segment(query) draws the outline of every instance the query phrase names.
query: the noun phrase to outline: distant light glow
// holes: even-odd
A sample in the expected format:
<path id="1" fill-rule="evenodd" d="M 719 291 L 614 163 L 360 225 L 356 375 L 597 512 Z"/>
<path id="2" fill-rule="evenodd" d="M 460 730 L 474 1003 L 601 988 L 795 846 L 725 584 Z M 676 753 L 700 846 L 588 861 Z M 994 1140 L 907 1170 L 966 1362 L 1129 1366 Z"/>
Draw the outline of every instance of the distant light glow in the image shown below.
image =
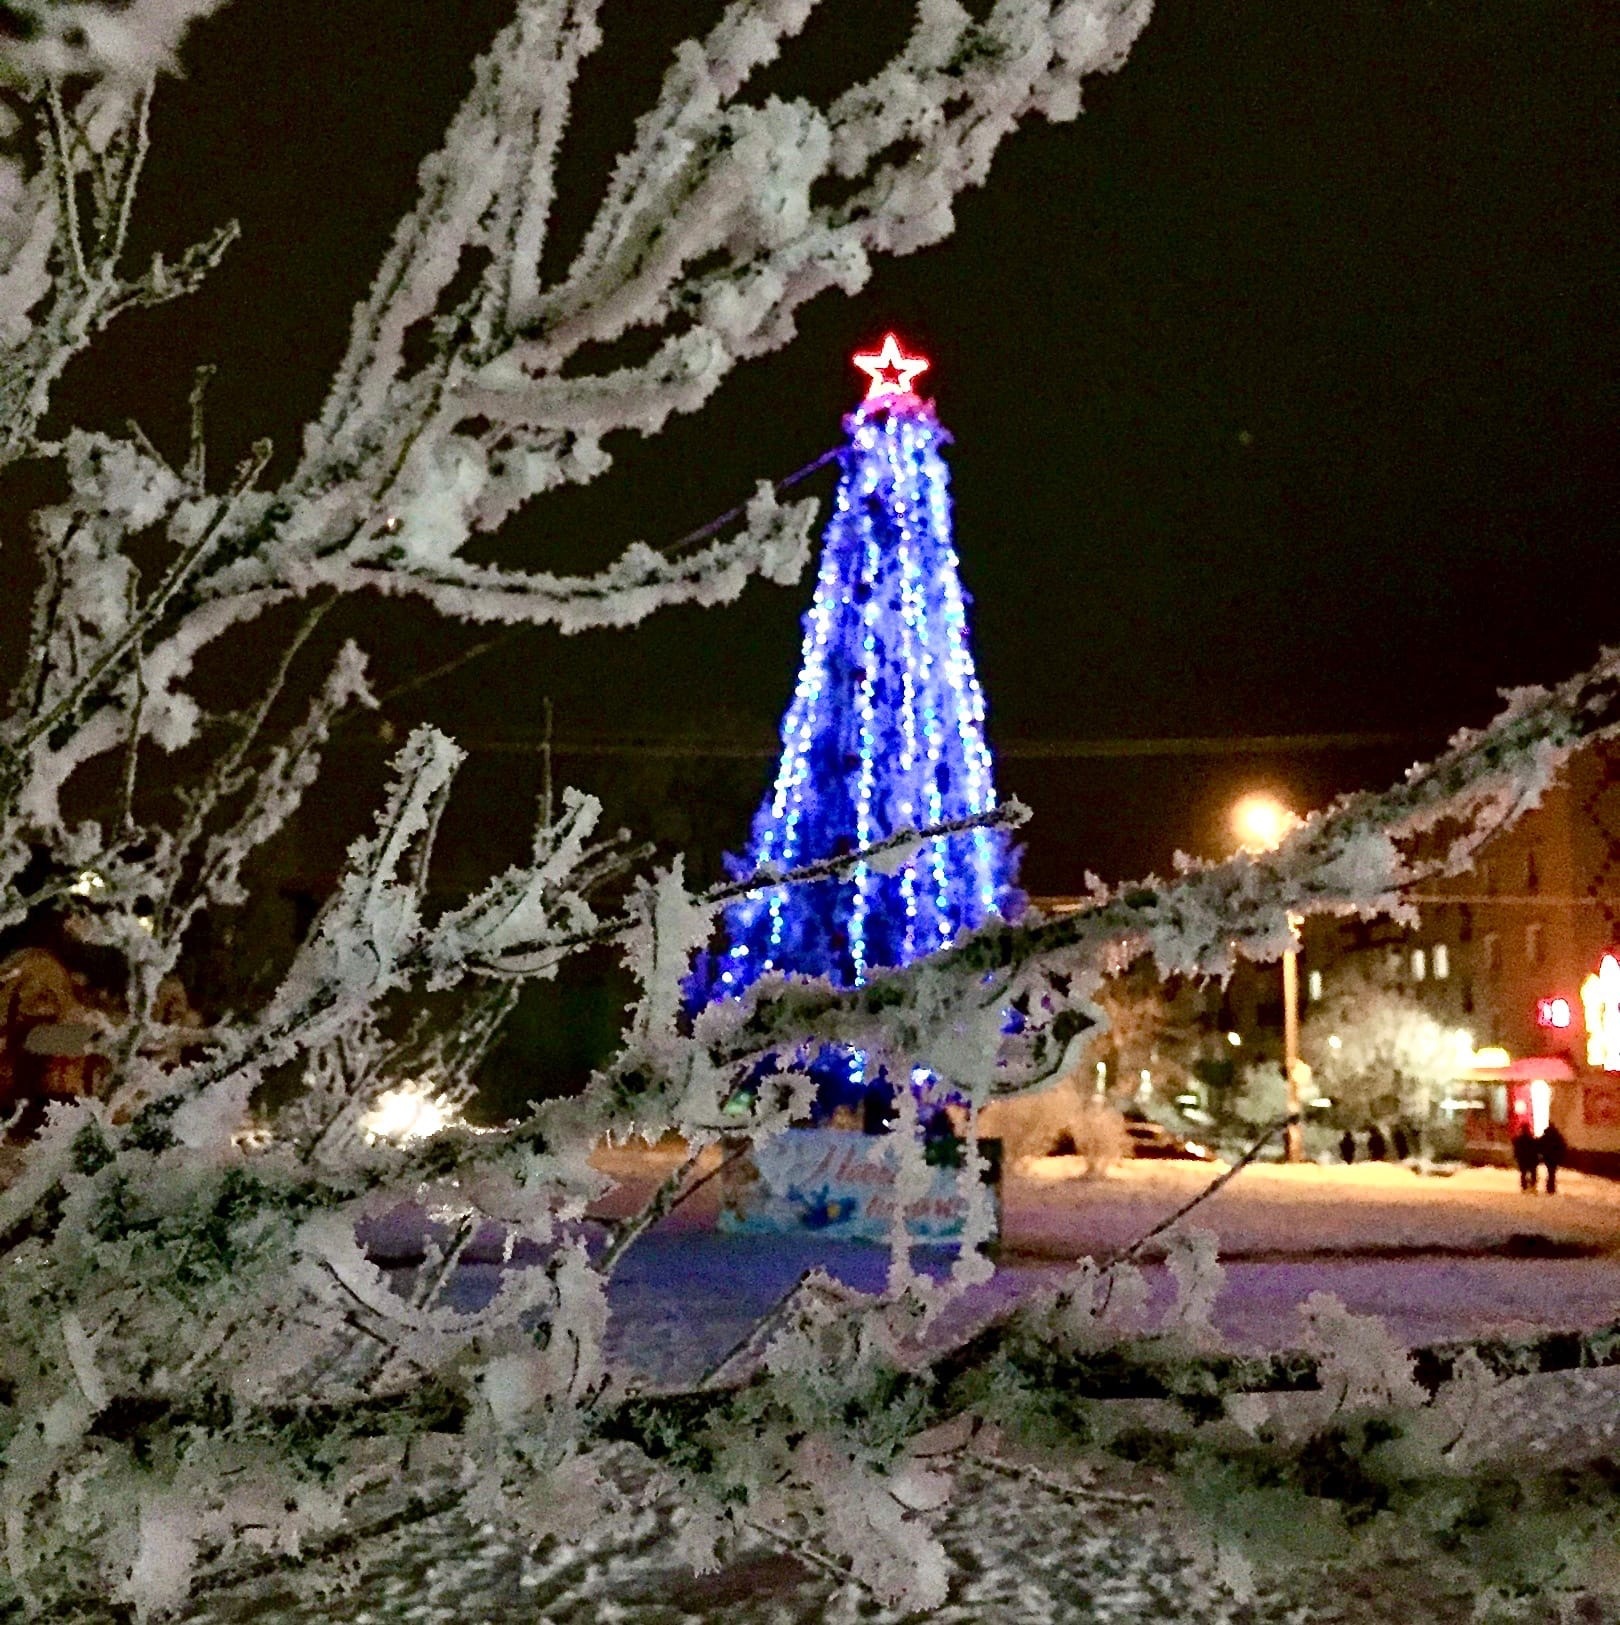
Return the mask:
<path id="1" fill-rule="evenodd" d="M 1532 1132 L 1539 1137 L 1547 1129 L 1550 1119 L 1551 1086 L 1545 1079 L 1532 1079 L 1529 1084 L 1529 1096 L 1531 1112 Z"/>
<path id="2" fill-rule="evenodd" d="M 1473 1068 L 1484 1069 L 1493 1069 L 1507 1067 L 1513 1062 L 1510 1053 L 1506 1048 L 1499 1046 L 1488 1046 L 1473 1050 L 1471 1059 Z"/>
<path id="3" fill-rule="evenodd" d="M 1587 1036 L 1587 1063 L 1607 1071 L 1620 1071 L 1620 959 L 1611 953 L 1603 955 L 1598 972 L 1587 975 L 1580 989 Z"/>
<path id="4" fill-rule="evenodd" d="M 868 374 L 869 380 L 866 399 L 870 401 L 911 393 L 914 379 L 931 365 L 927 359 L 905 355 L 896 334 L 886 333 L 879 352 L 856 354 L 852 359 L 855 366 Z"/>
<path id="5" fill-rule="evenodd" d="M 1241 1047 L 1242 1043 L 1242 1039 L 1241 1034 L 1235 1031 L 1228 1031 L 1226 1037 L 1229 1044 L 1233 1047 Z"/>
<path id="6" fill-rule="evenodd" d="M 1251 853 L 1273 850 L 1300 821 L 1297 815 L 1273 795 L 1255 791 L 1240 798 L 1232 809 L 1232 825 L 1242 847 Z"/>
<path id="7" fill-rule="evenodd" d="M 401 1144 L 433 1136 L 456 1120 L 454 1112 L 425 1081 L 412 1081 L 378 1096 L 371 1110 L 361 1117 L 358 1125 L 368 1141 L 384 1139 Z"/>

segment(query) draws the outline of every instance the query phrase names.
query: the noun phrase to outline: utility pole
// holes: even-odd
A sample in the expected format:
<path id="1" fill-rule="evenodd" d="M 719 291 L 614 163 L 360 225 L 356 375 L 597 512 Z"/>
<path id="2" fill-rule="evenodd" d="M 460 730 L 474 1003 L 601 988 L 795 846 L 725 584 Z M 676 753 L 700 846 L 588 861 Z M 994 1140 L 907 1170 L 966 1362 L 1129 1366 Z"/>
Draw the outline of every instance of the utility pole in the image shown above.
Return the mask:
<path id="1" fill-rule="evenodd" d="M 1290 1119 L 1285 1131 L 1285 1160 L 1291 1164 L 1304 1161 L 1298 1078 L 1299 1070 L 1299 1014 L 1298 953 L 1296 948 L 1290 947 L 1285 951 L 1282 962 L 1284 1017 L 1284 1062 L 1286 1110 Z M 1290 925 L 1295 922 L 1291 914 Z"/>
<path id="2" fill-rule="evenodd" d="M 1304 1161 L 1300 1101 L 1299 1012 L 1297 932 L 1303 921 L 1291 912 L 1287 917 L 1292 943 L 1284 952 L 1282 966 L 1284 1010 L 1284 1048 L 1285 1102 L 1289 1120 L 1285 1132 L 1285 1161 L 1298 1164 Z M 1244 850 L 1256 854 L 1275 850 L 1300 821 L 1297 815 L 1270 794 L 1259 792 L 1244 796 L 1232 809 L 1232 822 Z"/>

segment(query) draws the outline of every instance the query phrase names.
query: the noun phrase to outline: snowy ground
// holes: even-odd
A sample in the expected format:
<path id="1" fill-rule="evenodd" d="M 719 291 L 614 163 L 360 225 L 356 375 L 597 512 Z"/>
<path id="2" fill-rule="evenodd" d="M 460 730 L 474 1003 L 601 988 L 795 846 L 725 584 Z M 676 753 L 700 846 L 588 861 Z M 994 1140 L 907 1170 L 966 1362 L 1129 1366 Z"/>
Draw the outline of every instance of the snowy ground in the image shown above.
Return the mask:
<path id="1" fill-rule="evenodd" d="M 1378 1572 L 1352 1575 L 1308 1567 L 1260 1585 L 1245 1602 L 1214 1581 L 1192 1535 L 1162 1515 L 1098 1499 L 1059 1497 L 1042 1488 L 970 1468 L 963 1472 L 957 1495 L 936 1527 L 952 1563 L 951 1600 L 933 1615 L 902 1614 L 764 1544 L 748 1546 L 719 1574 L 698 1576 L 672 1558 L 684 1511 L 666 1500 L 652 1503 L 576 1543 L 549 1541 L 531 1552 L 508 1532 L 447 1519 L 414 1531 L 353 1579 L 354 1588 L 311 1606 L 272 1584 L 253 1598 L 212 1606 L 188 1616 L 187 1625 L 393 1625 L 481 1625 L 515 1621 L 527 1625 L 1468 1625 L 1473 1599 L 1445 1591 L 1420 1563 L 1391 1563 Z M 1567 1617 L 1598 1625 L 1611 1617 L 1596 1611 Z"/>
<path id="2" fill-rule="evenodd" d="M 1239 1345 L 1281 1347 L 1298 1341 L 1296 1306 L 1315 1290 L 1333 1291 L 1355 1312 L 1380 1314 L 1410 1344 L 1548 1326 L 1587 1327 L 1620 1318 L 1620 1183 L 1566 1174 L 1555 1197 L 1520 1193 L 1515 1171 L 1487 1168 L 1421 1174 L 1394 1164 L 1324 1167 L 1271 1164 L 1247 1168 L 1187 1221 L 1215 1231 L 1228 1275 L 1215 1323 Z M 626 1255 L 612 1287 L 614 1348 L 626 1365 L 657 1382 L 687 1381 L 724 1355 L 805 1270 L 817 1266 L 866 1291 L 881 1288 L 888 1262 L 881 1248 L 796 1237 L 723 1236 L 712 1228 L 717 1199 L 712 1183 Z M 972 1292 L 952 1316 L 957 1326 L 993 1313 L 1024 1292 L 1059 1280 L 1076 1258 L 1127 1246 L 1205 1187 L 1217 1172 L 1205 1163 L 1127 1161 L 1102 1180 L 1081 1179 L 1077 1159 L 1048 1157 L 1008 1180 L 997 1278 Z M 602 1211 L 627 1211 L 644 1199 L 673 1158 L 624 1152 L 600 1159 L 623 1185 Z M 1150 1315 L 1169 1289 L 1164 1270 L 1149 1265 Z"/>
<path id="3" fill-rule="evenodd" d="M 1620 1185 L 1570 1174 L 1556 1197 L 1521 1195 L 1513 1171 L 1481 1169 L 1422 1175 L 1393 1165 L 1298 1169 L 1272 1165 L 1247 1169 L 1196 1215 L 1219 1235 L 1229 1274 L 1217 1321 L 1234 1341 L 1277 1346 L 1297 1340 L 1295 1306 L 1311 1290 L 1334 1290 L 1355 1310 L 1381 1313 L 1411 1342 L 1536 1326 L 1585 1326 L 1620 1317 Z M 1465 1625 L 1473 1599 L 1448 1592 L 1422 1565 L 1390 1564 L 1370 1573 L 1303 1571 L 1264 1577 L 1245 1603 L 1213 1581 L 1186 1524 L 1170 1504 L 1134 1508 L 967 1468 L 939 1530 L 953 1566 L 952 1594 L 939 1625 Z M 415 1621 L 423 1625 L 478 1625 L 497 1620 L 543 1625 L 898 1625 L 901 1617 L 843 1582 L 762 1544 L 745 1548 L 722 1574 L 695 1578 L 671 1553 L 683 1509 L 657 1499 L 578 1543 L 547 1542 L 530 1551 L 510 1533 L 445 1518 L 397 1537 L 397 1545 L 320 1605 L 300 1604 L 272 1581 L 255 1595 L 196 1611 L 195 1624 Z M 612 1288 L 614 1352 L 623 1366 L 656 1383 L 688 1380 L 725 1354 L 804 1269 L 820 1264 L 855 1286 L 881 1286 L 886 1262 L 880 1249 L 802 1239 L 719 1236 L 713 1183 L 629 1252 Z M 1083 1181 L 1070 1159 L 1045 1159 L 1008 1183 L 999 1272 L 958 1311 L 969 1322 L 1060 1276 L 1074 1257 L 1127 1244 L 1202 1188 L 1214 1171 L 1207 1164 L 1127 1163 L 1104 1181 Z M 1620 1421 L 1620 1372 L 1607 1370 L 1525 1379 L 1503 1388 L 1492 1416 L 1491 1449 L 1513 1459 L 1612 1451 Z M 600 1159 L 623 1183 L 605 1210 L 630 1211 L 675 1163 L 668 1155 L 620 1152 Z M 1590 1598 L 1578 1610 L 1542 1616 L 1599 1625 L 1620 1617 Z M 492 1266 L 471 1266 L 461 1288 L 471 1302 L 492 1286 Z M 1162 1298 L 1163 1270 L 1149 1270 Z"/>

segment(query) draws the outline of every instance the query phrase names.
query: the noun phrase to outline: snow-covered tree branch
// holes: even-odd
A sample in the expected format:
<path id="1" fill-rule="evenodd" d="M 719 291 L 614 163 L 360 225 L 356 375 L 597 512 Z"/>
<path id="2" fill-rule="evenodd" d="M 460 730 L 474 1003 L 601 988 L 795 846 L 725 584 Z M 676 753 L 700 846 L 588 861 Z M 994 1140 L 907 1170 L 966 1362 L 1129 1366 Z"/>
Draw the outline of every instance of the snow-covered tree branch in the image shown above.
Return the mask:
<path id="1" fill-rule="evenodd" d="M 1287 1478 L 1346 1410 L 1413 1441 L 1379 1493 L 1450 1534 L 1482 1514 L 1441 1431 L 1461 1386 L 1553 1358 L 1544 1351 L 1448 1352 L 1414 1377 L 1378 1332 L 1315 1303 L 1301 1357 L 1249 1363 L 1211 1347 L 1214 1256 L 1179 1228 L 1162 1237 L 1179 1293 L 1170 1325 L 1143 1342 L 1140 1275 L 1082 1270 L 1062 1291 L 954 1348 L 932 1341 L 945 1299 L 990 1268 L 970 1243 L 939 1289 L 912 1270 L 901 1225 L 886 1294 L 863 1300 L 815 1278 L 800 1284 L 728 1374 L 677 1395 L 630 1394 L 606 1355 L 607 1285 L 638 1233 L 691 1194 L 701 1154 L 723 1139 L 776 1134 L 804 1109 L 803 1051 L 833 1041 L 952 1079 L 982 1102 L 1059 1075 L 1098 1029 L 1100 979 L 1144 951 L 1168 974 L 1212 977 L 1288 944 L 1291 913 L 1399 911 L 1412 884 L 1465 867 L 1481 839 L 1532 803 L 1566 751 L 1620 728 L 1620 655 L 1550 692 L 1517 694 L 1502 717 L 1387 793 L 1352 797 L 1306 823 L 1275 852 L 1102 892 L 1078 915 L 989 927 L 855 991 L 777 977 L 693 1017 L 683 985 L 723 903 L 901 861 L 921 843 L 1022 818 L 1015 806 L 887 836 L 832 859 L 693 893 L 679 863 L 656 872 L 583 791 L 542 797 L 527 858 L 448 905 L 433 890 L 436 837 L 462 752 L 431 726 L 409 736 L 372 829 L 357 818 L 343 874 L 268 996 L 198 1019 L 178 982 L 194 928 L 247 900 L 257 859 L 318 780 L 338 722 L 372 701 L 363 651 L 346 642 L 315 664 L 323 616 L 347 593 L 412 595 L 454 619 L 604 630 L 798 576 L 815 507 L 760 484 L 738 527 L 678 557 L 633 540 L 578 576 L 473 561 L 468 546 L 550 492 L 606 474 L 612 433 L 650 433 L 706 402 L 733 368 L 790 340 L 799 308 L 822 291 L 860 289 L 875 257 L 934 244 L 1021 121 L 1074 117 L 1084 77 L 1117 68 L 1148 13 L 1141 0 L 920 0 L 907 42 L 878 73 L 821 103 L 751 93 L 760 73 L 795 44 L 819 0 L 737 0 L 677 53 L 570 264 L 542 275 L 562 135 L 599 34 L 599 0 L 516 0 L 362 299 L 328 396 L 283 478 L 263 440 L 228 478 L 209 477 L 201 376 L 187 458 L 175 467 L 137 432 L 47 428 L 60 375 L 122 311 L 189 293 L 221 259 L 233 227 L 138 273 L 125 265 L 155 79 L 211 0 L 16 1 L 2 59 L 35 121 L 38 161 L 0 166 L 0 463 L 49 459 L 61 481 L 31 522 L 40 568 L 30 647 L 0 731 L 0 924 L 21 928 L 61 912 L 121 965 L 119 985 L 87 1019 L 97 1087 L 51 1104 L 38 1135 L 9 1146 L 0 1203 L 1 1618 L 155 1618 L 272 1569 L 293 1574 L 451 1508 L 538 1541 L 623 1509 L 623 1463 L 705 1508 L 689 1557 L 750 1530 L 906 1605 L 941 1601 L 946 1571 L 926 1521 L 948 1498 L 952 1466 L 1038 1412 L 1077 1451 L 1097 1437 L 1101 1403 L 1167 1396 L 1183 1402 L 1166 1451 Z M 400 1148 L 376 1124 L 399 1093 L 461 1105 L 520 988 L 605 945 L 618 945 L 640 986 L 618 1059 L 583 1090 L 495 1133 L 457 1124 Z M 582 1214 L 607 1181 L 589 1162 L 603 1139 L 679 1132 L 688 1160 L 605 1246 Z M 197 678 L 206 653 L 254 619 L 277 647 L 249 704 L 229 710 Z M 1277 1436 L 1183 1433 L 1235 1397 L 1287 1390 L 1333 1401 Z M 400 1206 L 435 1214 L 409 1278 L 380 1270 L 360 1235 Z M 501 1237 L 489 1301 L 470 1311 L 451 1288 L 492 1227 Z M 146 776 L 155 749 L 203 759 L 177 798 Z M 112 812 L 87 813 L 81 775 L 99 765 L 116 786 Z M 901 1183 L 927 1177 L 911 1133 Z M 1571 1357 L 1612 1360 L 1612 1340 Z"/>

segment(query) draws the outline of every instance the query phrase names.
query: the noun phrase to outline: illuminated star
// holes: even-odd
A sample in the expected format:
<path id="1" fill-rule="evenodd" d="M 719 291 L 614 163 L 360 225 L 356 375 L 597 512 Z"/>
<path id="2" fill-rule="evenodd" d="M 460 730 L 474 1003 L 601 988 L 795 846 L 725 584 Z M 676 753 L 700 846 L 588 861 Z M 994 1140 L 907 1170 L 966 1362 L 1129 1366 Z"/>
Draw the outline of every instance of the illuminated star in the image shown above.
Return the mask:
<path id="1" fill-rule="evenodd" d="M 871 400 L 897 394 L 911 394 L 913 381 L 917 374 L 929 368 L 930 363 L 922 357 L 909 357 L 904 354 L 896 335 L 890 333 L 885 336 L 879 353 L 856 354 L 852 359 L 855 366 L 868 374 L 870 379 L 866 399 Z"/>

